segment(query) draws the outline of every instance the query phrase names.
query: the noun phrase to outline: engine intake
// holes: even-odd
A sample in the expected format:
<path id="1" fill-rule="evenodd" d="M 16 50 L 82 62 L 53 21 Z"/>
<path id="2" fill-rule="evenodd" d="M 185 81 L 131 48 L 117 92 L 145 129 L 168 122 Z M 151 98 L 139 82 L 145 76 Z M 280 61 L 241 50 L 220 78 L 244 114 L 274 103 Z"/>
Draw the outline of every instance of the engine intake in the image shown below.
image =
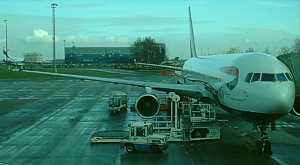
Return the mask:
<path id="1" fill-rule="evenodd" d="M 158 113 L 160 109 L 160 103 L 157 97 L 153 95 L 149 94 L 145 94 L 145 95 L 140 96 L 137 101 L 135 107 L 136 105 L 136 110 L 138 114 L 139 115 L 143 118 L 151 118 L 158 114 Z"/>
<path id="2" fill-rule="evenodd" d="M 293 108 L 290 113 L 296 116 L 300 117 L 300 111 L 298 111 L 294 108 Z"/>
<path id="3" fill-rule="evenodd" d="M 295 100 L 293 108 L 290 112 L 290 114 L 294 115 L 298 117 L 300 117 L 300 97 L 298 94 L 295 98 Z"/>

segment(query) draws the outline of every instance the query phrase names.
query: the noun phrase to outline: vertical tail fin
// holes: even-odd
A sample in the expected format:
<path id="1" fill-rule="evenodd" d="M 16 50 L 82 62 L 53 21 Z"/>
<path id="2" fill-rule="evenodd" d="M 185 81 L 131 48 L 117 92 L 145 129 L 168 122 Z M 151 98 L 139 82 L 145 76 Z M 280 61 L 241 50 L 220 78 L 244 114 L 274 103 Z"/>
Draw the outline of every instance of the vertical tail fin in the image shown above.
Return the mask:
<path id="1" fill-rule="evenodd" d="M 191 14 L 190 5 L 188 9 L 189 11 L 189 15 L 190 31 L 190 45 L 191 57 L 197 57 L 195 45 L 194 35 L 193 26 Z"/>

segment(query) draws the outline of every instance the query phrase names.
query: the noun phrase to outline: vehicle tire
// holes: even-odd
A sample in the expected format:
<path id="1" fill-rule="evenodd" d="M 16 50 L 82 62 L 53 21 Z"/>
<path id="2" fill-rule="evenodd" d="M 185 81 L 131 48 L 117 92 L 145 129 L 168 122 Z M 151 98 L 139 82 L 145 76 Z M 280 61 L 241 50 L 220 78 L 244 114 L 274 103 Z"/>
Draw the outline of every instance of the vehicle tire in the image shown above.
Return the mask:
<path id="1" fill-rule="evenodd" d="M 151 148 L 152 151 L 155 152 L 160 152 L 161 151 L 158 145 L 152 145 Z"/>
<path id="2" fill-rule="evenodd" d="M 135 151 L 135 149 L 134 145 L 130 144 L 126 144 L 125 146 L 126 150 L 128 153 L 131 152 Z"/>
<path id="3" fill-rule="evenodd" d="M 264 152 L 266 155 L 272 155 L 272 153 L 271 142 L 269 141 L 265 141 Z"/>
<path id="4" fill-rule="evenodd" d="M 120 111 L 125 112 L 126 110 L 125 106 L 124 108 L 123 106 L 120 110 Z"/>
<path id="5" fill-rule="evenodd" d="M 260 153 L 264 152 L 263 151 L 263 142 L 261 140 L 257 140 L 256 143 L 257 151 Z"/>
<path id="6" fill-rule="evenodd" d="M 193 137 L 191 138 L 203 138 L 207 137 L 207 136 L 209 132 L 210 131 L 206 128 L 199 128 L 201 129 L 196 129 L 192 132 L 191 136 Z"/>

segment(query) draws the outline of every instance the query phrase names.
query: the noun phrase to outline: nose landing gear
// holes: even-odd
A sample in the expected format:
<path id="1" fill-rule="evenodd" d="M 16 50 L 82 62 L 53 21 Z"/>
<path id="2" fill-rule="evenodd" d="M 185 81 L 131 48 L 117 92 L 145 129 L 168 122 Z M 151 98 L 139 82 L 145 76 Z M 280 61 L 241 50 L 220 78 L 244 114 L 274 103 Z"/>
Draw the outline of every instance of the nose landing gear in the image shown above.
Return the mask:
<path id="1" fill-rule="evenodd" d="M 261 140 L 257 140 L 256 143 L 257 149 L 259 153 L 262 153 L 268 155 L 272 155 L 271 142 L 267 139 L 259 139 Z"/>
<path id="2" fill-rule="evenodd" d="M 267 132 L 267 128 L 266 124 L 263 124 L 259 126 L 260 132 L 261 132 L 261 136 L 259 140 L 256 141 L 256 144 L 258 152 L 261 153 L 268 155 L 272 155 L 272 151 L 271 142 L 270 143 L 269 138 Z"/>

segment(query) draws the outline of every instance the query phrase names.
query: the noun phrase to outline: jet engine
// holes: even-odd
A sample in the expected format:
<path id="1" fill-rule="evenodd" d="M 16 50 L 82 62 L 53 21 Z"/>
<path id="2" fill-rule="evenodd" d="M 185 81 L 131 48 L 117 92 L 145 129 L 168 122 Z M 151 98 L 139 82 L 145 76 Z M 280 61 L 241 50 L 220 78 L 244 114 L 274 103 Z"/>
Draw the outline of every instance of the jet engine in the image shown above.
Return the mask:
<path id="1" fill-rule="evenodd" d="M 160 109 L 160 103 L 157 97 L 151 94 L 145 94 L 141 96 L 140 96 L 136 102 L 136 103 L 135 107 L 138 114 L 143 118 L 151 118 L 158 114 L 158 113 Z"/>
<path id="2" fill-rule="evenodd" d="M 300 111 L 298 111 L 294 108 L 289 112 L 292 114 L 296 116 L 300 117 Z"/>

